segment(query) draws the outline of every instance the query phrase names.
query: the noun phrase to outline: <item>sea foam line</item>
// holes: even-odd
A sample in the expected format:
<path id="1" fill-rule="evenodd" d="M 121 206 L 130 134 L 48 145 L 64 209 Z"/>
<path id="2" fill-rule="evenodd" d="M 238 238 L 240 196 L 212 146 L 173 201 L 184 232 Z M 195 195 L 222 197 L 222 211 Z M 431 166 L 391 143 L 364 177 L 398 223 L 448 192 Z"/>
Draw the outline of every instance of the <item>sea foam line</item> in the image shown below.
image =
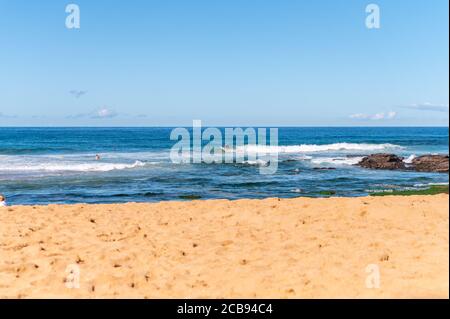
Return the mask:
<path id="1" fill-rule="evenodd" d="M 236 147 L 236 152 L 259 153 L 269 153 L 273 152 L 284 153 L 303 153 L 316 152 L 339 151 L 379 151 L 393 149 L 403 149 L 404 147 L 397 145 L 388 143 L 380 144 L 356 143 L 347 143 L 337 143 L 320 145 L 314 144 L 289 145 L 285 146 L 257 145 L 247 145 L 240 147 Z"/>
<path id="2" fill-rule="evenodd" d="M 341 165 L 355 165 L 359 163 L 364 157 L 347 157 L 349 158 L 343 157 L 317 157 L 319 158 L 312 159 L 311 162 L 318 165 L 322 164 Z"/>
<path id="3" fill-rule="evenodd" d="M 105 172 L 115 170 L 131 169 L 146 166 L 146 164 L 155 164 L 153 163 L 144 163 L 140 161 L 136 161 L 132 164 L 114 163 L 95 163 L 73 164 L 66 164 L 44 163 L 39 164 L 35 165 L 14 165 L 10 166 L 6 165 L 0 166 L 0 171 L 38 171 L 55 172 L 59 171 L 76 172 Z"/>

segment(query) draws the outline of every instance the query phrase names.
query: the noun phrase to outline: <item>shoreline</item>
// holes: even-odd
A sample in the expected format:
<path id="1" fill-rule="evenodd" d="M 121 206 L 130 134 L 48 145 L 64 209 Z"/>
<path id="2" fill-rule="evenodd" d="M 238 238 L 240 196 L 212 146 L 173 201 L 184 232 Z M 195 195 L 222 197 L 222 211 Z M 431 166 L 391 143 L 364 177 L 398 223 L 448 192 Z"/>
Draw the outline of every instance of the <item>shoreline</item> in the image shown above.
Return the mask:
<path id="1" fill-rule="evenodd" d="M 48 205 L 44 206 L 11 206 L 0 208 L 0 298 L 274 298 L 449 298 L 449 211 L 447 194 L 434 195 L 343 197 L 317 198 L 300 197 L 287 199 L 269 198 L 263 199 L 168 201 L 153 203 Z M 67 288 L 73 268 L 79 267 L 81 288 Z M 374 268 L 379 270 L 379 288 L 368 288 L 367 281 Z"/>
<path id="2" fill-rule="evenodd" d="M 193 195 L 180 196 L 173 200 L 165 200 L 150 202 L 134 202 L 132 201 L 128 202 L 106 203 L 86 203 L 82 202 L 78 203 L 60 203 L 38 204 L 23 204 L 9 205 L 4 207 L 37 207 L 54 206 L 89 205 L 115 205 L 138 204 L 156 204 L 169 202 L 182 203 L 197 201 L 221 201 L 223 200 L 232 202 L 242 200 L 255 200 L 278 199 L 284 200 L 301 199 L 303 198 L 308 199 L 341 198 L 362 198 L 380 196 L 422 196 L 422 195 L 426 196 L 444 194 L 449 194 L 449 187 L 448 183 L 444 183 L 440 184 L 430 184 L 425 188 L 398 190 L 393 189 L 389 190 L 382 190 L 371 192 L 364 196 L 335 196 L 335 191 L 321 191 L 322 196 L 317 197 L 309 196 L 285 197 L 248 198 L 231 199 L 223 198 L 204 198 Z"/>

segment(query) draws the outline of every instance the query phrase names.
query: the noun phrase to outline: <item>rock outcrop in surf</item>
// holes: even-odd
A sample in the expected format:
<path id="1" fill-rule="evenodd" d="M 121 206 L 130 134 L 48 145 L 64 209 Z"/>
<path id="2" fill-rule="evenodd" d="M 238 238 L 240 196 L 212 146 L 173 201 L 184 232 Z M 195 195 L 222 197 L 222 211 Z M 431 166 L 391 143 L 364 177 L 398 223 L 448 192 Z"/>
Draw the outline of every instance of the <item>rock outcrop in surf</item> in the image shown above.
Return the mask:
<path id="1" fill-rule="evenodd" d="M 402 169 L 406 169 L 406 165 L 403 161 L 404 158 L 394 154 L 380 153 L 378 154 L 374 154 L 364 157 L 357 165 L 365 168 L 374 169 L 383 169 L 387 170 Z"/>
<path id="2" fill-rule="evenodd" d="M 377 154 L 374 154 L 364 157 L 357 165 L 364 168 L 373 169 L 396 170 L 412 170 L 420 172 L 430 172 L 449 173 L 449 155 L 423 155 L 415 158 L 409 163 L 405 163 L 404 158 L 395 154 L 381 153 Z"/>
<path id="3" fill-rule="evenodd" d="M 441 155 L 424 155 L 413 159 L 411 164 L 416 171 L 425 172 L 432 172 L 449 173 L 449 156 Z"/>

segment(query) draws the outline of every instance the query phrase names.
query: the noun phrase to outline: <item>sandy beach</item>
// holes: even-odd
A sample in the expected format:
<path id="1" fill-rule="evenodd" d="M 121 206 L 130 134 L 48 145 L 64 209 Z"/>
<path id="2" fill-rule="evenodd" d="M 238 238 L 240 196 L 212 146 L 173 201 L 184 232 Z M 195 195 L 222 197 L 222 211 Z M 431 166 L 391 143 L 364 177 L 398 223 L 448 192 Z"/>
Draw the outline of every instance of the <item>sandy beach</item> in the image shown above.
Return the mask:
<path id="1" fill-rule="evenodd" d="M 0 208 L 0 298 L 284 298 L 449 298 L 449 217 L 448 194 L 431 196 L 401 196 L 313 199 L 309 198 L 250 200 L 216 200 L 146 204 L 17 206 Z M 379 288 L 371 284 L 378 273 Z M 74 284 L 79 277 L 79 289 Z"/>

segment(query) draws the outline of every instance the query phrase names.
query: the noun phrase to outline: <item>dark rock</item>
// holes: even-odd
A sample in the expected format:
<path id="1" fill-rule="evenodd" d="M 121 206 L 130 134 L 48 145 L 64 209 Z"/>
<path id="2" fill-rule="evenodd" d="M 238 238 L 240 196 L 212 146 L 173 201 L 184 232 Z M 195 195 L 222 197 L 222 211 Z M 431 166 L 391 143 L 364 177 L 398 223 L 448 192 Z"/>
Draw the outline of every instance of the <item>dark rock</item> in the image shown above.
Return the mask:
<path id="1" fill-rule="evenodd" d="M 363 157 L 366 155 L 363 154 L 349 154 L 344 157 L 348 158 Z"/>
<path id="2" fill-rule="evenodd" d="M 194 200 L 201 199 L 202 197 L 198 195 L 191 194 L 189 195 L 183 195 L 177 196 L 181 199 L 190 200 Z"/>
<path id="3" fill-rule="evenodd" d="M 328 196 L 335 195 L 336 193 L 336 192 L 332 190 L 328 190 L 326 191 L 319 191 L 319 194 L 322 195 Z"/>
<path id="4" fill-rule="evenodd" d="M 449 156 L 441 155 L 424 155 L 413 159 L 411 163 L 414 170 L 421 172 L 437 172 L 444 173 L 449 172 Z"/>
<path id="5" fill-rule="evenodd" d="M 403 161 L 403 157 L 400 157 L 394 154 L 378 153 L 380 154 L 374 154 L 364 157 L 357 165 L 365 168 L 374 169 L 383 169 L 387 170 L 404 169 L 406 168 L 405 164 Z"/>

